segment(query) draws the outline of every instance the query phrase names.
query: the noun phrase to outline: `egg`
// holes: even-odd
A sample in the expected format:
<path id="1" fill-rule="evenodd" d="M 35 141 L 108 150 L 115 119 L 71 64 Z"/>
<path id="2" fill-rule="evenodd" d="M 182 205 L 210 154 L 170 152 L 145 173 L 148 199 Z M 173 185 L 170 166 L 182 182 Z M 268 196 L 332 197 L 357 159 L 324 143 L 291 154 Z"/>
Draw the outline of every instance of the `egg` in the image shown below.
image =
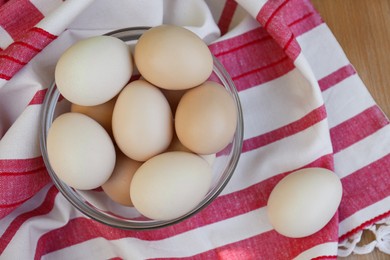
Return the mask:
<path id="1" fill-rule="evenodd" d="M 329 222 L 336 212 L 341 201 L 342 195 L 342 185 L 340 180 L 332 171 L 322 168 L 306 168 L 291 173 L 282 179 L 273 189 L 268 200 L 267 207 L 267 212 L 269 221 L 276 231 L 285 236 L 295 238 L 305 237 L 313 234 L 319 231 Z"/>
<path id="2" fill-rule="evenodd" d="M 208 81 L 203 84 L 186 92 L 181 99 L 178 105 L 175 116 L 175 127 L 176 133 L 181 143 L 193 152 L 200 154 L 211 154 L 219 152 L 229 144 L 233 138 L 236 129 L 237 119 L 237 114 L 235 104 L 233 99 L 225 88 L 221 84 L 214 82 Z"/>
<path id="3" fill-rule="evenodd" d="M 200 203 L 209 190 L 211 183 L 212 171 L 210 165 L 204 160 L 195 154 L 176 151 L 178 152 L 169 152 L 160 154 L 146 161 L 136 172 L 131 183 L 130 192 L 131 198 L 136 209 L 142 214 L 150 219 L 161 220 L 167 220 L 179 217 L 186 213 Z"/>
<path id="4" fill-rule="evenodd" d="M 117 145 L 124 154 L 133 159 L 139 161 L 144 161 L 162 152 L 167 149 L 172 139 L 173 133 L 173 120 L 170 107 L 166 99 L 160 90 L 151 84 L 143 80 L 138 80 L 130 83 L 122 90 L 117 99 L 113 112 L 112 123 L 113 134 Z"/>
<path id="5" fill-rule="evenodd" d="M 187 90 L 173 90 L 161 89 L 162 92 L 166 98 L 171 108 L 172 114 L 174 115 L 176 111 L 178 104 L 181 98 Z"/>
<path id="6" fill-rule="evenodd" d="M 133 176 L 142 163 L 131 159 L 126 156 L 121 152 L 117 150 L 116 157 L 116 162 L 115 167 L 109 179 L 101 186 L 104 192 L 114 201 L 122 205 L 127 206 L 133 206 L 130 196 L 130 184 L 132 180 Z"/>
<path id="7" fill-rule="evenodd" d="M 212 72 L 213 66 L 213 60 L 212 55 L 207 45 L 194 33 L 182 27 L 173 25 L 160 25 L 152 28 L 146 31 L 139 39 L 135 47 L 134 61 L 139 71 L 146 80 L 159 87 L 172 90 L 192 88 L 202 83 L 208 79 Z"/>
<path id="8" fill-rule="evenodd" d="M 71 112 L 75 112 L 84 114 L 90 117 L 96 121 L 112 136 L 112 115 L 116 99 L 115 96 L 114 98 L 102 104 L 94 106 L 83 106 L 75 104 L 71 104 Z"/>
<path id="9" fill-rule="evenodd" d="M 101 104 L 108 101 L 118 94 L 121 89 L 127 84 L 132 74 L 133 67 L 131 54 L 128 45 L 117 38 L 109 36 L 97 36 L 84 39 L 79 41 L 70 47 L 60 56 L 55 69 L 55 81 L 59 91 L 64 97 L 72 103 L 85 106 L 92 106 Z"/>
<path id="10" fill-rule="evenodd" d="M 94 120 L 83 114 L 70 112 L 61 115 L 54 120 L 48 132 L 47 139 L 47 150 L 49 162 L 57 176 L 66 184 L 76 189 L 85 190 L 97 188 L 107 181 L 114 169 L 116 157 L 114 145 L 110 137 L 103 127 Z"/>

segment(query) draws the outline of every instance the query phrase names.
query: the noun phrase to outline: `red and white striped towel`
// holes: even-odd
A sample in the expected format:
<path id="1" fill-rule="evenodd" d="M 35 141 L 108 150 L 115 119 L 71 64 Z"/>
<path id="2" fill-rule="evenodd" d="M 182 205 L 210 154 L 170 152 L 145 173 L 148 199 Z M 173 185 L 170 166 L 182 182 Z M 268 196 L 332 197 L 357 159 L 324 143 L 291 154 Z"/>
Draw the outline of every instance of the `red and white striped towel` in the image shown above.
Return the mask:
<path id="1" fill-rule="evenodd" d="M 162 259 L 171 258 L 216 259 L 330 259 L 359 250 L 356 246 L 363 229 L 369 228 L 379 237 L 371 246 L 390 254 L 388 233 L 390 209 L 390 128 L 388 120 L 375 103 L 330 31 L 308 0 L 248 0 L 164 1 L 42 0 L 2 0 L 0 6 L 0 259 Z M 174 23 L 191 29 L 206 41 L 214 54 L 225 66 L 237 86 L 243 109 L 245 129 L 242 155 L 236 171 L 228 186 L 216 200 L 199 214 L 176 225 L 152 231 L 126 231 L 108 227 L 87 218 L 71 206 L 50 181 L 39 150 L 38 139 L 40 114 L 45 91 L 52 81 L 55 63 L 62 51 L 79 39 L 124 27 L 157 25 L 163 23 Z M 343 183 L 343 198 L 338 212 L 324 229 L 309 237 L 298 239 L 284 238 L 273 230 L 266 217 L 266 201 L 272 189 L 282 177 L 294 170 L 309 166 L 324 167 L 335 171 Z M 373 223 L 386 223 L 380 231 Z"/>

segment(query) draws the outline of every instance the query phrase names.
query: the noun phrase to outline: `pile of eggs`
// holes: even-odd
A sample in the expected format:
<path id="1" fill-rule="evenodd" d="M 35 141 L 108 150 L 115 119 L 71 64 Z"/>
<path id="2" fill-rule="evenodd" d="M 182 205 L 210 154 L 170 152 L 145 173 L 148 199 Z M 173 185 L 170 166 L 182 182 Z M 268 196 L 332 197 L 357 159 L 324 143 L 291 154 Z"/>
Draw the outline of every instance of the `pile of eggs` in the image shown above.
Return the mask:
<path id="1" fill-rule="evenodd" d="M 58 90 L 71 104 L 71 111 L 60 115 L 53 122 L 47 134 L 47 151 L 50 164 L 59 179 L 75 189 L 88 190 L 100 187 L 113 201 L 126 206 L 133 206 L 142 214 L 150 219 L 165 220 L 177 218 L 191 210 L 204 198 L 211 186 L 212 174 L 212 164 L 216 154 L 222 150 L 232 141 L 237 125 L 237 116 L 236 104 L 228 91 L 220 83 L 208 81 L 213 69 L 213 58 L 206 44 L 192 32 L 179 26 L 163 25 L 148 29 L 139 39 L 132 54 L 128 45 L 115 37 L 107 36 L 96 36 L 79 41 L 66 50 L 59 59 L 55 71 L 55 79 Z M 137 80 L 130 80 L 137 68 L 141 78 Z"/>
<path id="2" fill-rule="evenodd" d="M 170 220 L 182 216 L 200 203 L 210 189 L 212 177 L 212 165 L 216 155 L 232 141 L 237 125 L 237 110 L 233 99 L 224 87 L 216 82 L 208 81 L 213 70 L 213 58 L 208 48 L 200 38 L 182 27 L 165 25 L 151 28 L 143 34 L 135 45 L 134 56 L 127 44 L 117 38 L 109 36 L 99 36 L 81 40 L 65 51 L 58 61 L 55 72 L 56 85 L 64 98 L 71 102 L 71 111 L 59 116 L 53 121 L 47 136 L 47 153 L 52 168 L 59 178 L 68 185 L 78 190 L 90 190 L 100 187 L 112 200 L 121 205 L 134 207 L 147 218 L 158 220 Z M 342 197 L 341 182 L 334 173 L 322 168 L 307 168 L 290 173 L 273 188 L 267 203 L 267 212 L 270 223 L 276 231 L 285 236 L 297 238 L 311 235 L 323 228 L 336 212 Z M 137 80 L 129 80 L 137 71 L 141 77 Z"/>

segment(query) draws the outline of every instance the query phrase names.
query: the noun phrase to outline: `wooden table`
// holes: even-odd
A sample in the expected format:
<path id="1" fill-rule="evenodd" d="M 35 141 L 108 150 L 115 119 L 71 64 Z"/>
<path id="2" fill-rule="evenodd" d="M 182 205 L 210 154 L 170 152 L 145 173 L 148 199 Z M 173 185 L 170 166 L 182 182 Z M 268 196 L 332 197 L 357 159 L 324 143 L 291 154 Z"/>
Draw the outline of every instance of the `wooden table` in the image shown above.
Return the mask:
<path id="1" fill-rule="evenodd" d="M 390 117 L 390 0 L 312 0 L 312 2 L 339 42 L 345 52 L 351 63 L 355 68 L 377 103 L 388 117 Z M 373 253 L 363 256 L 353 255 L 345 259 L 372 259 L 381 260 L 390 259 L 390 255 L 387 255 L 376 249 Z M 364 234 L 364 241 L 369 243 L 374 237 L 368 232 Z"/>

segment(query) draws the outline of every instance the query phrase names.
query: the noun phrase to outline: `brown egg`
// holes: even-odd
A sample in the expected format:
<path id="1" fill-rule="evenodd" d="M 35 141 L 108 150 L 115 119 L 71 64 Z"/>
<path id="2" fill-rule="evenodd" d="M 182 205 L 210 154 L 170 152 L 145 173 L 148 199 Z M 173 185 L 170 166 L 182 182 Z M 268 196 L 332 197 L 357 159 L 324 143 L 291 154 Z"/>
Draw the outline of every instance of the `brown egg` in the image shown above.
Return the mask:
<path id="1" fill-rule="evenodd" d="M 172 114 L 174 115 L 176 111 L 177 107 L 178 104 L 181 98 L 187 90 L 173 90 L 161 89 L 162 92 L 166 98 L 171 108 Z"/>
<path id="2" fill-rule="evenodd" d="M 217 153 L 228 145 L 231 141 L 235 133 L 237 120 L 237 114 L 234 101 L 227 90 L 221 84 L 214 82 L 208 81 L 203 84 L 186 92 L 181 99 L 176 110 L 175 121 L 175 127 L 176 133 L 181 143 L 192 151 L 199 154 L 210 154 Z"/>
<path id="3" fill-rule="evenodd" d="M 121 152 L 117 148 L 117 157 L 115 167 L 111 176 L 105 183 L 101 186 L 104 192 L 114 201 L 120 204 L 127 206 L 133 206 L 130 196 L 130 184 L 134 174 L 139 167 L 140 167 L 142 163 L 131 159 L 126 156 Z"/>
<path id="4" fill-rule="evenodd" d="M 96 121 L 108 132 L 111 137 L 112 135 L 112 128 L 111 123 L 112 115 L 114 107 L 116 101 L 116 97 L 114 97 L 114 98 L 102 104 L 94 106 L 83 106 L 75 104 L 71 104 L 71 112 L 74 112 L 81 113 L 88 116 Z"/>

